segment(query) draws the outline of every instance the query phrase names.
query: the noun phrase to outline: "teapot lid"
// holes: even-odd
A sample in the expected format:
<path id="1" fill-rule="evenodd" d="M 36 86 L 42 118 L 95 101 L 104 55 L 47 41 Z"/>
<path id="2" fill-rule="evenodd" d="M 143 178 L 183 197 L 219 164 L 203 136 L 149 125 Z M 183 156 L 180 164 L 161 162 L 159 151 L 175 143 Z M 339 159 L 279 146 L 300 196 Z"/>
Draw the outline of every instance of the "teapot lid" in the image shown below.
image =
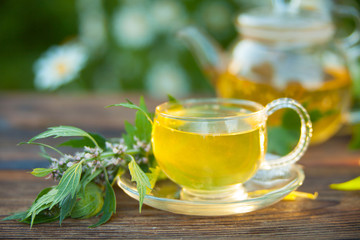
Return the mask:
<path id="1" fill-rule="evenodd" d="M 329 15 L 313 9 L 304 9 L 287 4 L 283 1 L 279 0 L 275 2 L 273 9 L 256 9 L 250 12 L 238 16 L 237 23 L 241 33 L 245 37 L 252 38 L 260 40 L 276 42 L 307 42 L 316 43 L 325 42 L 332 38 L 335 32 L 335 30 Z"/>

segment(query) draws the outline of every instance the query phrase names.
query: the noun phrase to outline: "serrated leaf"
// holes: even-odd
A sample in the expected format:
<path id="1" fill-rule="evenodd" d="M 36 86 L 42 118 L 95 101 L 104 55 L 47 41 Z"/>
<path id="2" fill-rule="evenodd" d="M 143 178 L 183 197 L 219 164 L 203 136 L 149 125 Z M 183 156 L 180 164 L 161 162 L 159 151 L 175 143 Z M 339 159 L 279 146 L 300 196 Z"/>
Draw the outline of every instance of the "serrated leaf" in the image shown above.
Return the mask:
<path id="1" fill-rule="evenodd" d="M 99 214 L 103 214 L 102 215 L 100 219 L 96 224 L 89 226 L 91 228 L 96 227 L 107 222 L 116 211 L 116 198 L 115 193 L 111 185 L 107 179 L 106 181 L 106 185 L 105 192 L 104 203 L 102 208 Z"/>
<path id="2" fill-rule="evenodd" d="M 50 210 L 49 209 L 45 209 L 42 211 L 36 214 L 37 215 L 33 218 L 28 218 L 21 221 L 21 222 L 33 225 L 34 224 L 46 223 L 55 221 L 59 219 L 59 212 L 60 212 L 58 207 L 55 207 Z"/>
<path id="3" fill-rule="evenodd" d="M 76 127 L 70 126 L 61 126 L 57 127 L 52 127 L 48 128 L 48 130 L 34 137 L 27 142 L 31 143 L 36 140 L 54 136 L 53 137 L 55 138 L 62 137 L 86 137 L 90 139 L 95 145 L 99 147 L 98 143 L 95 140 L 91 135 L 83 130 Z"/>
<path id="4" fill-rule="evenodd" d="M 128 102 L 126 103 L 115 104 L 107 106 L 108 107 L 116 106 L 120 106 L 138 110 L 136 113 L 135 122 L 135 126 L 133 126 L 129 123 L 125 121 L 125 129 L 127 133 L 123 135 L 124 140 L 126 145 L 130 148 L 135 144 L 134 138 L 135 136 L 140 140 L 147 142 L 150 142 L 151 137 L 152 123 L 152 117 L 150 113 L 148 111 L 143 97 L 140 97 L 139 106 L 136 105 L 129 100 L 127 99 Z"/>
<path id="5" fill-rule="evenodd" d="M 69 216 L 72 211 L 72 210 L 76 203 L 77 197 L 77 195 L 71 196 L 71 194 L 69 194 L 60 202 L 59 207 L 60 205 L 60 213 L 59 222 L 60 226 L 62 222 L 67 216 Z"/>
<path id="6" fill-rule="evenodd" d="M 127 103 L 123 103 L 115 104 L 107 106 L 106 107 L 120 106 L 132 109 L 135 109 L 143 113 L 149 122 L 152 124 L 152 121 L 151 116 L 148 112 L 146 108 L 143 108 L 143 105 L 142 107 L 140 102 L 140 106 L 138 106 L 132 102 L 128 99 L 127 98 Z M 141 96 L 140 101 L 144 102 L 143 96 L 142 98 Z"/>
<path id="7" fill-rule="evenodd" d="M 84 138 L 76 139 L 71 139 L 60 144 L 58 145 L 61 146 L 69 146 L 75 148 L 82 148 L 86 146 L 89 147 L 96 147 L 96 146 L 93 141 L 92 141 L 87 137 L 82 137 Z M 98 134 L 90 133 L 88 134 L 93 137 L 93 138 L 98 144 L 101 149 L 105 149 L 105 145 L 106 139 L 102 136 Z"/>
<path id="8" fill-rule="evenodd" d="M 55 187 L 58 190 L 54 200 L 51 205 L 50 208 L 61 201 L 69 194 L 73 197 L 74 197 L 77 191 L 81 176 L 82 170 L 82 162 L 80 162 L 73 165 L 67 169 L 61 179 L 59 185 Z"/>
<path id="9" fill-rule="evenodd" d="M 44 195 L 46 194 L 53 189 L 55 188 L 53 187 L 47 187 L 49 188 L 45 188 L 39 192 L 39 193 L 34 201 L 35 202 Z"/>
<path id="10" fill-rule="evenodd" d="M 139 212 L 141 212 L 141 210 L 144 198 L 146 194 L 147 188 L 151 189 L 151 184 L 148 177 L 141 169 L 137 163 L 136 163 L 134 158 L 130 155 L 129 155 L 131 158 L 132 159 L 128 165 L 129 170 L 132 178 L 131 180 L 136 182 L 139 195 Z"/>
<path id="11" fill-rule="evenodd" d="M 144 141 L 148 143 L 151 139 L 152 125 L 143 115 L 142 113 L 138 112 L 136 114 L 135 123 L 136 129 L 135 136 L 140 140 Z"/>
<path id="12" fill-rule="evenodd" d="M 78 201 L 76 203 L 71 213 L 71 217 L 74 218 L 89 218 L 98 214 L 101 210 L 103 206 L 104 201 L 100 187 L 99 187 L 94 183 L 89 183 L 85 188 L 84 190 L 81 190 L 77 196 Z"/>
<path id="13" fill-rule="evenodd" d="M 152 124 L 142 112 L 138 111 L 136 114 L 135 123 L 136 130 L 135 134 L 137 138 L 141 140 L 146 142 L 150 142 L 151 138 Z M 140 97 L 139 106 L 145 112 L 150 116 L 149 112 L 148 111 L 143 97 Z"/>
<path id="14" fill-rule="evenodd" d="M 40 208 L 53 202 L 54 198 L 57 193 L 58 190 L 55 188 L 50 188 L 52 189 L 47 188 L 46 190 L 41 191 L 39 195 L 36 199 L 32 205 L 29 209 L 28 214 L 26 217 L 28 217 L 39 210 Z"/>
<path id="15" fill-rule="evenodd" d="M 55 188 L 46 188 L 40 192 L 38 196 L 32 205 L 29 209 L 25 219 L 24 219 L 20 221 L 24 221 L 30 217 L 30 226 L 32 227 L 33 224 L 36 216 L 38 214 L 42 211 L 49 208 L 50 204 L 54 201 L 55 196 L 57 193 L 57 189 Z"/>
<path id="16" fill-rule="evenodd" d="M 335 190 L 350 191 L 360 190 L 360 176 L 356 178 L 346 182 L 341 183 L 331 184 L 330 187 L 331 188 Z"/>
<path id="17" fill-rule="evenodd" d="M 136 129 L 135 128 L 133 125 L 126 121 L 124 122 L 126 134 L 123 134 L 123 138 L 125 143 L 128 148 L 132 148 L 135 143 L 135 142 L 134 138 Z"/>
<path id="18" fill-rule="evenodd" d="M 78 185 L 80 181 L 82 168 L 81 166 L 82 162 L 78 162 L 80 163 L 75 164 L 66 170 L 63 176 L 60 181 L 59 185 L 53 188 L 47 188 L 40 192 L 38 196 L 31 207 L 30 207 L 26 216 L 22 221 L 27 220 L 30 216 L 30 224 L 32 228 L 32 224 L 33 225 L 37 215 L 48 208 L 49 212 L 56 204 L 63 202 L 65 198 L 69 195 L 73 198 L 75 197 Z"/>
<path id="19" fill-rule="evenodd" d="M 36 168 L 30 173 L 33 175 L 37 177 L 42 177 L 46 176 L 52 172 L 54 171 L 54 169 L 44 168 Z"/>
<path id="20" fill-rule="evenodd" d="M 2 219 L 1 221 L 14 220 L 21 220 L 25 218 L 27 216 L 28 212 L 29 211 L 25 211 L 21 212 L 15 213 L 9 216 Z"/>
<path id="21" fill-rule="evenodd" d="M 89 175 L 83 177 L 80 182 L 80 185 L 82 189 L 82 191 L 84 191 L 87 185 L 88 184 L 102 172 L 102 170 L 101 169 L 97 169 L 97 170 Z"/>

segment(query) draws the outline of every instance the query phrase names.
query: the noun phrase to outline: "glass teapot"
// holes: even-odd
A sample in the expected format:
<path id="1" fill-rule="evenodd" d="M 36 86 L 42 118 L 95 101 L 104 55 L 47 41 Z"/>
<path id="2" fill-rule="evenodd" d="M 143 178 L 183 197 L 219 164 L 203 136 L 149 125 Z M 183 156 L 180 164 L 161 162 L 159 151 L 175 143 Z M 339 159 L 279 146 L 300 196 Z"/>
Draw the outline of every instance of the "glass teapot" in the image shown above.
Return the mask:
<path id="1" fill-rule="evenodd" d="M 179 37 L 185 41 L 200 63 L 204 71 L 210 78 L 217 91 L 218 96 L 226 98 L 238 98 L 251 100 L 266 104 L 279 97 L 288 97 L 298 100 L 306 107 L 312 119 L 314 129 L 312 143 L 319 143 L 326 140 L 337 132 L 350 105 L 350 89 L 351 83 L 343 50 L 359 42 L 359 16 L 354 9 L 343 6 L 334 8 L 342 14 L 352 15 L 357 25 L 357 29 L 347 37 L 340 40 L 335 38 L 335 27 L 332 21 L 329 6 L 322 5 L 317 9 L 313 7 L 306 5 L 306 1 L 295 0 L 291 1 L 278 0 L 273 2 L 273 8 L 258 9 L 238 16 L 236 23 L 241 36 L 240 40 L 235 43 L 229 52 L 223 52 L 219 46 L 205 34 L 192 26 L 179 31 Z M 281 125 L 285 120 L 284 113 L 278 115 L 271 120 L 270 125 Z M 329 1 L 317 2 L 327 4 Z"/>

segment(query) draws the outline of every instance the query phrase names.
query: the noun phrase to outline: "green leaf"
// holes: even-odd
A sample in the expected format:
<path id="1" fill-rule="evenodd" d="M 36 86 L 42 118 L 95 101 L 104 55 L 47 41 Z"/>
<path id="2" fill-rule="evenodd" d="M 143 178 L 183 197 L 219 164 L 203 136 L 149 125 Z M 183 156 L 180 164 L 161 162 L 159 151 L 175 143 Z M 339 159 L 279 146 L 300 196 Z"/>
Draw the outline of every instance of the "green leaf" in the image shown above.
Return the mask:
<path id="1" fill-rule="evenodd" d="M 159 166 L 154 167 L 156 168 L 152 168 L 148 169 L 150 170 L 150 172 L 145 174 L 148 178 L 152 189 L 154 187 L 158 178 L 162 171 L 161 170 Z M 149 188 L 148 190 L 150 190 Z"/>
<path id="2" fill-rule="evenodd" d="M 288 109 L 284 111 L 282 118 L 282 122 L 281 126 L 268 127 L 268 134 L 269 138 L 268 145 L 268 151 L 272 153 L 280 155 L 284 155 L 290 152 L 296 145 L 299 139 L 301 122 L 299 116 L 294 110 Z M 331 110 L 322 112 L 318 109 L 313 109 L 308 111 L 312 122 L 316 122 L 323 118 L 331 115 L 335 113 L 335 112 Z M 303 104 L 305 107 L 309 104 L 305 103 Z M 360 138 L 359 143 L 360 145 Z"/>
<path id="3" fill-rule="evenodd" d="M 63 137 L 78 137 L 78 136 L 82 137 L 86 137 L 90 139 L 97 147 L 99 147 L 98 143 L 95 140 L 90 134 L 78 128 L 71 126 L 61 126 L 57 127 L 51 127 L 47 129 L 50 129 L 34 137 L 27 142 L 31 143 L 36 140 L 45 138 L 53 136 L 54 138 Z"/>
<path id="4" fill-rule="evenodd" d="M 30 224 L 32 228 L 36 215 L 38 214 L 42 211 L 49 208 L 50 204 L 53 202 L 58 191 L 56 188 L 46 188 L 40 192 L 36 199 L 32 205 L 29 209 L 25 219 L 24 219 L 20 221 L 24 221 L 30 217 L 31 217 Z"/>
<path id="5" fill-rule="evenodd" d="M 62 222 L 67 216 L 69 216 L 72 211 L 72 210 L 76 203 L 77 197 L 77 195 L 71 196 L 71 194 L 68 194 L 60 203 L 60 213 L 59 222 L 60 226 Z"/>
<path id="6" fill-rule="evenodd" d="M 360 124 L 359 124 L 352 126 L 352 138 L 349 144 L 349 148 L 354 150 L 356 149 L 360 149 Z"/>
<path id="7" fill-rule="evenodd" d="M 151 137 L 152 123 L 151 114 L 149 113 L 143 97 L 140 97 L 139 106 L 136 105 L 129 100 L 127 99 L 128 103 L 123 103 L 106 106 L 109 107 L 116 106 L 120 106 L 138 110 L 136 113 L 135 122 L 135 126 L 134 126 L 127 122 L 125 122 L 125 126 L 126 134 L 123 135 L 124 140 L 126 145 L 130 148 L 135 144 L 134 138 L 135 136 L 140 140 L 147 142 L 150 142 Z"/>
<path id="8" fill-rule="evenodd" d="M 84 138 L 76 139 L 71 139 L 60 144 L 59 146 L 69 146 L 75 148 L 82 148 L 86 146 L 89 147 L 96 147 L 96 146 L 93 141 L 92 141 L 87 137 L 82 137 Z M 106 139 L 102 136 L 98 134 L 90 133 L 88 134 L 93 137 L 93 138 L 98 144 L 101 149 L 105 149 L 105 145 Z"/>
<path id="9" fill-rule="evenodd" d="M 102 208 L 99 214 L 103 214 L 102 215 L 100 219 L 96 224 L 89 226 L 91 228 L 96 227 L 107 222 L 116 211 L 116 198 L 115 193 L 111 185 L 108 180 L 106 180 L 106 184 L 105 193 L 104 203 Z"/>
<path id="10" fill-rule="evenodd" d="M 54 198 L 57 193 L 58 190 L 55 188 L 50 188 L 52 189 L 47 188 L 40 192 L 40 193 L 28 211 L 28 215 L 25 217 L 28 217 L 39 211 L 40 208 L 53 202 Z"/>
<path id="11" fill-rule="evenodd" d="M 167 94 L 168 99 L 168 103 L 169 102 L 173 104 L 179 104 L 179 102 L 176 98 L 169 94 Z"/>
<path id="12" fill-rule="evenodd" d="M 136 163 L 134 158 L 130 155 L 127 155 L 132 159 L 128 165 L 129 169 L 132 179 L 132 181 L 136 181 L 138 193 L 139 193 L 139 212 L 141 212 L 141 210 L 144 198 L 146 194 L 147 188 L 151 189 L 151 184 L 148 177 L 141 169 L 137 163 Z"/>
<path id="13" fill-rule="evenodd" d="M 114 177 L 114 178 L 113 180 L 111 184 L 113 187 L 116 182 L 119 176 L 120 177 L 127 171 L 122 167 L 118 167 L 116 174 Z"/>
<path id="14" fill-rule="evenodd" d="M 38 213 L 37 213 L 35 217 L 27 217 L 23 215 L 25 217 L 21 219 L 20 218 L 16 218 L 21 222 L 33 225 L 33 224 L 37 224 L 41 223 L 50 222 L 56 221 L 59 217 L 59 215 L 60 211 L 58 207 L 54 207 L 54 208 L 50 210 L 46 208 Z M 25 214 L 28 212 L 23 212 L 19 213 L 19 217 L 20 216 L 23 214 L 27 215 Z M 12 219 L 7 219 L 10 220 Z"/>
<path id="15" fill-rule="evenodd" d="M 183 107 L 177 99 L 170 95 L 168 95 L 168 101 L 170 104 L 169 109 L 174 110 L 179 110 L 183 108 Z"/>
<path id="16" fill-rule="evenodd" d="M 128 148 L 132 148 L 135 143 L 135 142 L 134 138 L 136 129 L 135 128 L 133 125 L 126 121 L 123 123 L 125 124 L 125 128 L 126 134 L 123 134 L 123 138 L 125 143 Z"/>
<path id="17" fill-rule="evenodd" d="M 38 214 L 47 209 L 50 211 L 55 205 L 60 204 L 71 204 L 64 200 L 68 195 L 74 199 L 76 194 L 78 185 L 80 181 L 82 168 L 82 161 L 73 165 L 65 171 L 63 176 L 60 181 L 59 185 L 53 188 L 47 188 L 40 192 L 38 196 L 30 208 L 24 220 L 31 218 L 30 222 L 31 228 L 34 223 Z M 66 216 L 66 212 L 68 207 L 68 205 L 61 216 L 63 220 Z"/>
<path id="18" fill-rule="evenodd" d="M 152 120 L 151 117 L 146 108 L 143 108 L 143 106 L 141 106 L 141 102 L 144 102 L 144 100 L 142 96 L 140 99 L 140 106 L 138 106 L 132 102 L 128 99 L 127 98 L 127 103 L 123 103 L 115 104 L 107 106 L 106 107 L 120 106 L 128 108 L 135 109 L 143 113 L 149 122 L 152 124 Z"/>
<path id="19" fill-rule="evenodd" d="M 360 99 L 360 67 L 359 69 L 360 64 L 360 60 L 359 56 L 358 56 L 349 61 L 349 65 L 352 81 L 352 90 L 353 94 L 352 94 L 355 99 L 355 100 L 359 101 Z"/>
<path id="20" fill-rule="evenodd" d="M 25 218 L 27 215 L 28 211 L 25 211 L 21 212 L 15 213 L 9 216 L 2 219 L 1 221 L 14 220 L 20 220 L 25 219 Z"/>
<path id="21" fill-rule="evenodd" d="M 285 155 L 291 151 L 298 141 L 299 137 L 299 132 L 292 130 L 286 129 L 282 127 L 268 127 L 268 152 L 275 154 L 281 155 L 281 156 Z"/>
<path id="22" fill-rule="evenodd" d="M 104 201 L 100 187 L 94 183 L 88 183 L 83 191 L 82 189 L 77 196 L 78 201 L 76 203 L 71 213 L 71 217 L 74 218 L 89 218 L 99 213 L 103 207 Z"/>
<path id="23" fill-rule="evenodd" d="M 149 122 L 147 118 L 142 112 L 138 111 L 136 114 L 135 123 L 136 130 L 135 132 L 135 136 L 139 139 L 146 142 L 150 142 L 151 138 L 152 126 L 152 122 Z M 147 111 L 147 108 L 145 104 L 144 100 L 141 96 L 140 100 L 139 105 L 141 109 L 142 109 L 149 114 Z"/>
<path id="24" fill-rule="evenodd" d="M 301 122 L 299 117 L 297 113 L 293 110 L 288 109 L 286 110 L 285 110 L 283 115 L 282 118 L 282 127 L 293 130 L 300 131 Z M 325 117 L 327 117 L 337 112 L 333 110 L 330 110 L 323 112 L 318 109 L 313 109 L 308 111 L 308 113 L 312 122 L 313 123 L 314 123 Z"/>
<path id="25" fill-rule="evenodd" d="M 44 168 L 36 168 L 30 173 L 33 175 L 37 177 L 42 177 L 46 176 L 52 172 L 54 171 L 54 169 Z"/>
<path id="26" fill-rule="evenodd" d="M 349 181 L 343 183 L 331 184 L 330 187 L 331 188 L 335 190 L 350 191 L 360 190 L 360 176 L 356 178 Z"/>
<path id="27" fill-rule="evenodd" d="M 34 218 L 27 218 L 21 221 L 21 222 L 33 225 L 34 224 L 46 223 L 55 221 L 59 219 L 59 217 L 60 211 L 58 207 L 55 207 L 51 209 L 52 210 L 46 208 L 38 213 L 36 215 Z"/>
<path id="28" fill-rule="evenodd" d="M 67 169 L 61 179 L 59 185 L 55 187 L 58 190 L 56 195 L 55 196 L 54 200 L 51 205 L 50 208 L 61 201 L 69 194 L 71 194 L 71 197 L 74 197 L 77 191 L 78 186 L 80 181 L 82 170 L 82 162 L 80 162 L 73 165 Z"/>
<path id="29" fill-rule="evenodd" d="M 51 190 L 55 188 L 56 187 L 47 187 L 49 188 L 45 188 L 39 192 L 39 193 L 34 201 L 35 202 L 44 195 L 51 191 Z"/>
<path id="30" fill-rule="evenodd" d="M 320 109 L 315 109 L 310 111 L 309 110 L 309 115 L 312 122 L 313 123 L 317 122 L 318 121 L 322 118 L 327 116 L 329 111 L 328 112 L 324 112 L 324 113 L 319 110 Z"/>
<path id="31" fill-rule="evenodd" d="M 88 175 L 83 177 L 80 182 L 80 183 L 82 190 L 83 191 L 84 191 L 87 185 L 88 184 L 102 172 L 102 170 L 101 169 L 97 169 L 96 171 L 91 174 Z"/>
<path id="32" fill-rule="evenodd" d="M 298 115 L 294 110 L 286 109 L 282 117 L 282 124 L 281 126 L 287 129 L 293 130 L 300 131 L 300 127 L 301 123 L 300 119 Z"/>

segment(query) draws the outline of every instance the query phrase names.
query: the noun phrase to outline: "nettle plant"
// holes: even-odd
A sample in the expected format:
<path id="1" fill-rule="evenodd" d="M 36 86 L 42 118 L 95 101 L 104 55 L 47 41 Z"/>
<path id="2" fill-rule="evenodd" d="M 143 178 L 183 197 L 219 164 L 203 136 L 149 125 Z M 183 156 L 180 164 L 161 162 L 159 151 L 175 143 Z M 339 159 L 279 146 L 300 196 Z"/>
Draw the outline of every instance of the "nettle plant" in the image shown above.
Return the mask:
<path id="1" fill-rule="evenodd" d="M 118 176 L 129 170 L 132 180 L 136 182 L 139 195 L 139 209 L 140 213 L 146 192 L 152 189 L 161 172 L 153 155 L 151 145 L 152 115 L 148 111 L 143 98 L 141 98 L 138 106 L 131 102 L 116 104 L 107 107 L 120 106 L 137 110 L 134 125 L 125 122 L 125 133 L 121 138 L 108 140 L 98 134 L 89 133 L 72 126 L 51 127 L 46 131 L 21 144 L 31 144 L 40 145 L 41 155 L 49 160 L 50 164 L 49 168 L 36 168 L 30 173 L 37 177 L 50 177 L 59 182 L 58 185 L 46 188 L 40 192 L 31 206 L 27 211 L 16 213 L 2 220 L 16 220 L 30 224 L 31 228 L 34 224 L 57 221 L 61 224 L 68 217 L 80 219 L 89 218 L 95 216 L 101 216 L 98 222 L 88 227 L 96 227 L 107 222 L 116 211 L 116 198 L 113 186 Z M 64 142 L 58 146 L 68 146 L 83 149 L 73 155 L 64 154 L 56 148 L 37 141 L 49 137 L 78 137 Z M 59 155 L 57 158 L 50 156 L 44 149 L 51 149 Z"/>

